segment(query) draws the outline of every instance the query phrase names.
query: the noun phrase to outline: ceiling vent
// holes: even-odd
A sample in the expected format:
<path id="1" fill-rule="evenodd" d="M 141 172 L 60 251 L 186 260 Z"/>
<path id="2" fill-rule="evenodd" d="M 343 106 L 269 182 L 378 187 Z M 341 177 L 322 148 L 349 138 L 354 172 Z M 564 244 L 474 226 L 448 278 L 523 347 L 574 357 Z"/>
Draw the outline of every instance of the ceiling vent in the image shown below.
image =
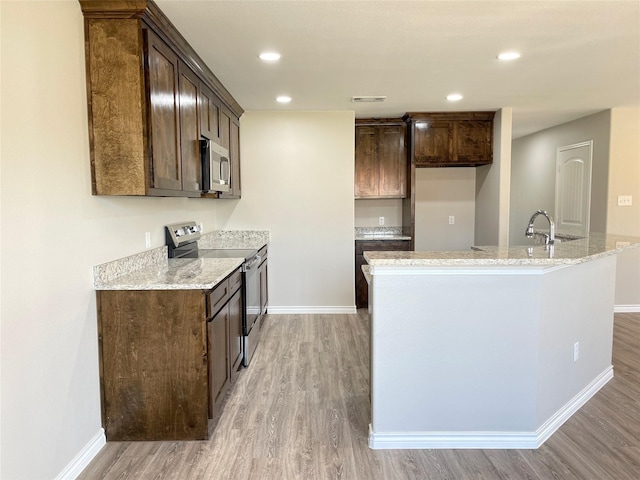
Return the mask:
<path id="1" fill-rule="evenodd" d="M 356 103 L 366 103 L 383 102 L 386 100 L 386 96 L 354 96 L 351 98 L 351 102 Z"/>

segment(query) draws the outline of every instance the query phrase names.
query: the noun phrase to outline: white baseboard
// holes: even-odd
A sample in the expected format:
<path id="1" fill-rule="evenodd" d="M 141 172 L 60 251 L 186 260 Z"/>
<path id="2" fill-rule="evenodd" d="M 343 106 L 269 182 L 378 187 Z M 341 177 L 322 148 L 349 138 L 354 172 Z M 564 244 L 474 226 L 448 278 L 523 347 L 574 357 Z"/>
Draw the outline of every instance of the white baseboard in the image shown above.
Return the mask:
<path id="1" fill-rule="evenodd" d="M 106 436 L 103 428 L 101 428 L 94 436 L 62 471 L 57 475 L 55 480 L 75 480 L 86 467 L 104 446 L 106 443 Z"/>
<path id="2" fill-rule="evenodd" d="M 373 432 L 369 424 L 369 448 L 374 449 L 537 449 L 569 418 L 576 412 L 613 377 L 613 369 L 611 365 L 535 431 L 529 432 L 450 432 L 446 431 L 432 432 Z"/>
<path id="3" fill-rule="evenodd" d="M 268 308 L 268 314 L 353 314 L 357 313 L 356 305 L 350 306 L 270 306 Z"/>
<path id="4" fill-rule="evenodd" d="M 614 308 L 614 312 L 617 313 L 640 313 L 640 305 L 636 305 L 630 304 L 632 305 L 615 305 Z"/>

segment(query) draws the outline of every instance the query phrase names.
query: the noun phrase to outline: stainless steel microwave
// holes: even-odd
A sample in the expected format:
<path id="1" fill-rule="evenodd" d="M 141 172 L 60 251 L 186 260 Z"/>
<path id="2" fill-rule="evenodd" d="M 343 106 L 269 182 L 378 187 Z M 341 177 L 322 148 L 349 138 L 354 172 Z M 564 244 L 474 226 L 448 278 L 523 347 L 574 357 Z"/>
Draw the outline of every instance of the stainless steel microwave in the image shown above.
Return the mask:
<path id="1" fill-rule="evenodd" d="M 230 174 L 229 151 L 220 145 L 208 139 L 200 140 L 201 154 L 203 192 L 230 192 Z"/>

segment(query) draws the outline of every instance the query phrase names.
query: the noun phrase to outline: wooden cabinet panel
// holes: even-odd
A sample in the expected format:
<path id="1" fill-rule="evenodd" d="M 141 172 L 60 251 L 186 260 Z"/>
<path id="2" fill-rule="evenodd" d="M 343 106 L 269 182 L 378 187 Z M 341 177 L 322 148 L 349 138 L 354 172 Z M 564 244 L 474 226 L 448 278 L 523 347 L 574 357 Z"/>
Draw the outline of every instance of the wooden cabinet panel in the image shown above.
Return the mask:
<path id="1" fill-rule="evenodd" d="M 209 418 L 216 419 L 219 415 L 226 391 L 230 383 L 229 326 L 230 321 L 229 316 L 229 305 L 225 305 L 212 319 L 207 322 L 207 331 L 209 370 L 209 399 L 210 403 Z"/>
<path id="2" fill-rule="evenodd" d="M 406 128 L 403 124 L 402 126 L 382 126 L 379 130 L 379 137 L 378 144 L 380 164 L 379 165 L 379 196 L 384 197 L 396 197 L 403 198 L 406 194 L 406 177 L 407 161 L 405 145 L 405 136 Z"/>
<path id="3" fill-rule="evenodd" d="M 357 126 L 355 140 L 355 185 L 354 192 L 356 198 L 365 197 L 373 197 L 378 195 L 379 173 L 378 171 L 379 167 L 377 143 L 377 131 L 375 127 L 365 126 Z"/>
<path id="4" fill-rule="evenodd" d="M 355 179 L 354 194 L 355 198 L 405 198 L 407 190 L 406 182 L 407 162 L 407 155 L 405 143 L 406 131 L 406 125 L 399 120 L 394 124 L 387 123 L 379 124 L 367 124 L 373 120 L 360 119 L 355 127 Z"/>
<path id="5" fill-rule="evenodd" d="M 461 163 L 475 163 L 479 164 L 492 157 L 492 123 L 485 121 L 475 121 L 471 120 L 453 122 L 453 136 L 455 143 L 453 150 L 456 156 L 456 162 Z"/>
<path id="6" fill-rule="evenodd" d="M 441 112 L 439 113 L 407 113 L 404 118 L 411 122 L 412 132 L 411 156 L 416 167 L 435 167 L 478 166 L 492 163 L 493 112 Z"/>
<path id="7" fill-rule="evenodd" d="M 208 400 L 207 349 L 205 302 L 203 292 L 188 290 L 153 291 L 97 291 L 98 329 L 102 407 L 102 420 L 108 441 L 206 439 L 208 435 Z"/>
<path id="8" fill-rule="evenodd" d="M 144 55 L 139 46 L 139 29 L 137 20 L 123 20 L 119 22 L 93 18 L 87 20 L 85 25 L 87 66 L 87 90 L 89 117 L 89 135 L 93 194 L 136 195 L 145 195 L 148 175 L 146 144 L 143 140 L 146 118 L 140 109 L 144 96 L 144 85 L 140 70 Z"/>
<path id="9" fill-rule="evenodd" d="M 225 111 L 221 109 L 219 117 L 220 141 L 220 145 L 227 149 L 231 148 L 230 147 L 230 130 L 231 118 L 229 114 Z"/>
<path id="10" fill-rule="evenodd" d="M 229 150 L 230 176 L 230 192 L 220 193 L 219 198 L 241 198 L 241 182 L 240 159 L 240 130 L 239 121 L 230 112 L 223 108 L 220 112 L 220 144 Z"/>
<path id="11" fill-rule="evenodd" d="M 219 101 L 210 89 L 202 82 L 200 83 L 199 102 L 200 126 L 200 133 L 202 137 L 212 140 L 219 144 L 220 141 L 219 122 L 220 106 Z"/>
<path id="12" fill-rule="evenodd" d="M 414 139 L 415 137 L 414 156 L 416 166 L 442 163 L 451 161 L 452 141 L 452 132 L 448 122 L 444 121 L 434 121 L 431 119 L 420 120 L 414 127 L 415 129 Z"/>
<path id="13" fill-rule="evenodd" d="M 368 286 L 361 267 L 367 263 L 363 256 L 365 251 L 411 251 L 411 240 L 357 240 L 355 243 L 355 297 L 356 308 L 368 308 Z"/>
<path id="14" fill-rule="evenodd" d="M 242 329 L 242 291 L 238 289 L 229 301 L 229 335 L 230 379 L 233 383 L 240 369 L 243 356 L 242 347 L 243 340 Z"/>
<path id="15" fill-rule="evenodd" d="M 182 190 L 186 192 L 192 192 L 199 195 L 201 182 L 200 137 L 198 102 L 200 86 L 200 81 L 187 65 L 180 61 L 179 66 L 179 114 L 180 122 L 180 154 L 182 177 Z"/>
<path id="16" fill-rule="evenodd" d="M 166 44 L 150 31 L 146 29 L 148 50 L 147 54 L 149 85 L 149 123 L 150 123 L 152 187 L 160 189 L 181 190 L 182 186 L 181 179 L 182 172 L 180 164 L 178 84 L 178 57 Z"/>
<path id="17" fill-rule="evenodd" d="M 226 196 L 236 198 L 241 198 L 241 174 L 240 137 L 240 130 L 239 121 L 232 117 L 230 125 L 230 145 L 229 149 L 230 155 L 231 180 L 230 191 Z"/>

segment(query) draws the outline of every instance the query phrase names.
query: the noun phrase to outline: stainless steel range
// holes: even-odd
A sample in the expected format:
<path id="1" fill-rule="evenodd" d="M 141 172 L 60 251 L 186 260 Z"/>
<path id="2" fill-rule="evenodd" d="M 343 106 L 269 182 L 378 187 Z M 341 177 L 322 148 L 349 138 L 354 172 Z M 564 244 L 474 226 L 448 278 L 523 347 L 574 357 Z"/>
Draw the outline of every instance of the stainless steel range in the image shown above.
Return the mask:
<path id="1" fill-rule="evenodd" d="M 257 346 L 260 335 L 260 281 L 258 270 L 261 258 L 256 249 L 198 249 L 198 241 L 201 237 L 200 227 L 194 221 L 188 221 L 165 226 L 166 240 L 169 258 L 243 258 L 242 268 L 243 276 L 242 288 L 243 308 L 242 324 L 243 334 L 243 366 L 248 366 Z"/>

